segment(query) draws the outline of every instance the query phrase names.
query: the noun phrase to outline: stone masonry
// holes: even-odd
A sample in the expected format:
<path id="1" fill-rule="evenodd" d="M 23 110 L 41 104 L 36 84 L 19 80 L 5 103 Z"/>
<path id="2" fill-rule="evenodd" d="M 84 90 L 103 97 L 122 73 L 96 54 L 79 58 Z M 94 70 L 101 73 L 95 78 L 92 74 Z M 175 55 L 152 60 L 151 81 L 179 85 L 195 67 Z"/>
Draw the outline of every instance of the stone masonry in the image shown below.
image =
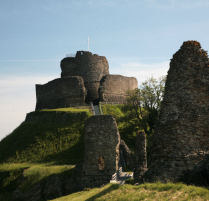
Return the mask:
<path id="1" fill-rule="evenodd" d="M 85 100 L 86 90 L 84 86 L 84 82 L 82 77 L 78 76 L 70 76 L 72 77 L 60 78 L 56 79 L 49 82 L 43 85 L 36 85 L 36 98 L 37 96 L 36 110 L 45 109 L 50 109 L 61 108 L 70 107 L 70 104 L 74 104 L 78 103 L 81 104 L 85 103 Z"/>
<path id="2" fill-rule="evenodd" d="M 109 75 L 109 65 L 106 57 L 97 55 L 87 51 L 77 51 L 76 56 L 74 57 L 67 57 L 61 60 L 60 66 L 62 71 L 60 79 L 56 79 L 43 85 L 36 85 L 36 93 L 37 99 L 36 110 L 68 107 L 72 104 L 76 104 L 77 103 L 82 104 L 92 102 L 97 105 L 100 101 L 123 103 L 125 98 L 126 92 L 128 90 L 136 89 L 138 84 L 136 78 L 131 78 L 118 75 Z"/>
<path id="3" fill-rule="evenodd" d="M 77 51 L 76 56 L 72 58 L 69 57 L 65 58 L 61 61 L 60 66 L 62 70 L 61 77 L 74 76 L 80 76 L 84 79 L 84 83 L 86 88 L 88 92 L 86 99 L 87 103 L 88 102 L 95 99 L 99 99 L 98 91 L 100 83 L 101 78 L 104 76 L 109 74 L 109 65 L 107 60 L 106 57 L 100 56 L 97 55 L 87 51 Z"/>
<path id="4" fill-rule="evenodd" d="M 176 52 L 171 60 L 166 82 L 164 99 L 162 103 L 158 122 L 156 124 L 155 132 L 153 137 L 152 148 L 149 162 L 148 160 L 149 170 L 144 174 L 143 179 L 146 181 L 154 181 L 158 179 L 162 181 L 174 181 L 178 180 L 182 173 L 182 170 L 192 169 L 194 165 L 201 161 L 209 149 L 209 61 L 207 52 L 202 49 L 200 43 L 196 41 L 185 41 L 178 52 Z"/>
<path id="5" fill-rule="evenodd" d="M 135 164 L 134 175 L 134 179 L 135 183 L 139 182 L 142 176 L 147 170 L 147 163 L 146 146 L 146 136 L 145 132 L 141 131 L 140 130 L 137 134 L 136 138 L 135 151 Z"/>
<path id="6" fill-rule="evenodd" d="M 93 116 L 86 120 L 84 128 L 84 136 L 85 148 L 84 161 L 81 163 L 76 165 L 74 172 L 68 184 L 69 192 L 73 192 L 87 188 L 100 187 L 101 185 L 109 183 L 112 178 L 112 176 L 118 169 L 119 155 L 120 137 L 115 119 L 110 115 L 97 115 Z"/>
<path id="7" fill-rule="evenodd" d="M 132 77 L 127 77 L 120 75 L 107 75 L 102 78 L 100 85 L 99 93 L 100 101 L 105 102 L 118 102 L 122 104 L 126 101 L 125 100 L 127 90 L 132 90 L 137 88 L 138 87 L 138 83 L 136 78 Z"/>

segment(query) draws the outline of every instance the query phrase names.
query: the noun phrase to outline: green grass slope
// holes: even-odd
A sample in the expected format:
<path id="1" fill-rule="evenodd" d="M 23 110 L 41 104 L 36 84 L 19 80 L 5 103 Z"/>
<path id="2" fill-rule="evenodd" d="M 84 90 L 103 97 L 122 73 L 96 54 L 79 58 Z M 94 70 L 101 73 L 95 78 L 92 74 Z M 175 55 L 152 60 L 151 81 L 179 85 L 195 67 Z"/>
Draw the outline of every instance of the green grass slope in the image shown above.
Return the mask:
<path id="1" fill-rule="evenodd" d="M 71 176 L 74 166 L 70 165 L 54 165 L 51 163 L 40 164 L 21 163 L 17 163 L 13 164 L 6 164 L 0 165 L 0 200 L 3 201 L 9 201 L 10 199 L 11 194 L 18 186 L 23 194 L 33 187 L 35 185 L 39 183 L 44 183 L 48 177 L 54 175 L 58 176 L 62 178 L 68 178 Z"/>
<path id="2" fill-rule="evenodd" d="M 33 112 L 28 114 L 28 119 L 25 121 L 18 127 L 9 135 L 3 139 L 0 143 L 0 163 L 17 163 L 28 162 L 32 163 L 37 162 L 45 162 L 54 161 L 58 163 L 75 164 L 79 162 L 83 159 L 84 144 L 83 133 L 83 129 L 84 123 L 87 118 L 92 115 L 88 109 L 60 108 L 62 109 L 50 110 L 46 110 Z"/>
<path id="3" fill-rule="evenodd" d="M 179 183 L 175 184 L 171 183 L 163 184 L 159 182 L 157 183 L 150 183 L 142 184 L 138 186 L 126 185 L 120 186 L 116 184 L 109 184 L 101 188 L 87 189 L 84 191 L 76 193 L 60 198 L 55 199 L 52 201 L 93 201 L 97 200 L 100 201 L 128 201 L 126 200 L 135 201 L 144 200 L 149 201 L 153 200 L 164 201 L 172 200 L 181 201 L 189 200 L 204 201 L 209 200 L 209 190 L 204 188 L 192 186 L 187 186 L 183 184 Z"/>
<path id="4" fill-rule="evenodd" d="M 137 131 L 142 130 L 139 126 L 133 119 L 129 118 L 128 114 L 124 113 L 123 110 L 123 105 L 102 105 L 103 114 L 109 114 L 113 116 L 116 120 L 119 132 L 122 140 L 126 141 L 125 142 L 128 146 L 131 151 L 134 152 L 135 146 L 135 139 Z"/>

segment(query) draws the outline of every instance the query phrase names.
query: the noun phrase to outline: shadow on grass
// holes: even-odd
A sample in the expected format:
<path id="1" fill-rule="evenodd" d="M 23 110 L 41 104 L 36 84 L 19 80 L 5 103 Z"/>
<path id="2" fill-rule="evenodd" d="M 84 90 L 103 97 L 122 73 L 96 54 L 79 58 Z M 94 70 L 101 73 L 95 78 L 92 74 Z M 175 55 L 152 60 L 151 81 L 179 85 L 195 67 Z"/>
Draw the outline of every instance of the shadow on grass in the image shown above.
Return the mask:
<path id="1" fill-rule="evenodd" d="M 90 198 L 89 198 L 85 201 L 93 201 L 98 198 L 108 193 L 110 193 L 110 192 L 118 189 L 120 185 L 118 184 L 112 184 L 110 187 L 95 195 Z"/>

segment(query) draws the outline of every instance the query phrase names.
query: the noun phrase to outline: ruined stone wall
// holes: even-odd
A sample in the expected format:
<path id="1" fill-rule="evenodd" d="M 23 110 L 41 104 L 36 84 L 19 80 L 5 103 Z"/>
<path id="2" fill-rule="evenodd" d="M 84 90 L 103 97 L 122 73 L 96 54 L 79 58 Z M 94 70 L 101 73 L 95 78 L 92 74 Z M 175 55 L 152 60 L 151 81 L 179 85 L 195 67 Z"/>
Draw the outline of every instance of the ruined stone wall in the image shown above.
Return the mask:
<path id="1" fill-rule="evenodd" d="M 86 120 L 84 128 L 84 136 L 85 150 L 84 159 L 83 163 L 79 164 L 75 167 L 75 171 L 68 185 L 72 191 L 80 190 L 85 187 L 86 188 L 100 187 L 101 185 L 109 183 L 112 178 L 112 175 L 118 170 L 119 154 L 120 137 L 116 123 L 115 119 L 110 115 L 97 115 L 93 116 Z"/>
<path id="2" fill-rule="evenodd" d="M 36 85 L 36 95 L 37 101 L 36 106 L 36 110 L 45 109 L 50 109 L 61 108 L 70 107 L 70 104 L 83 103 L 85 103 L 85 98 L 86 90 L 84 86 L 84 82 L 82 78 L 78 76 L 71 76 L 73 77 L 59 78 L 51 81 L 43 85 Z"/>
<path id="3" fill-rule="evenodd" d="M 125 95 L 127 91 L 128 90 L 132 90 L 138 87 L 138 83 L 136 78 L 132 77 L 127 77 L 120 75 L 107 75 L 102 78 L 100 85 L 99 93 L 100 101 L 105 102 L 118 102 L 123 104 L 125 100 Z"/>
<path id="4" fill-rule="evenodd" d="M 146 146 L 146 136 L 145 132 L 141 131 L 140 130 L 137 134 L 136 138 L 135 151 L 135 161 L 134 178 L 135 182 L 139 182 L 142 176 L 147 170 L 147 163 Z"/>
<path id="5" fill-rule="evenodd" d="M 132 170 L 134 169 L 135 159 L 134 155 L 133 155 L 128 147 L 124 141 L 125 140 L 121 140 L 120 143 L 120 152 L 121 150 L 126 164 L 129 169 Z"/>
<path id="6" fill-rule="evenodd" d="M 99 98 L 98 92 L 99 86 L 100 81 L 102 77 L 109 74 L 109 65 L 107 60 L 106 57 L 100 56 L 97 55 L 87 51 L 78 51 L 76 54 L 75 58 L 71 58 L 69 57 L 65 58 L 62 60 L 60 65 L 62 70 L 61 77 L 74 76 L 81 76 L 84 80 L 86 89 L 88 90 L 88 94 L 87 101 L 93 100 Z"/>
<path id="7" fill-rule="evenodd" d="M 195 41 L 188 41 L 183 43 L 179 51 L 176 52 L 171 60 L 165 87 L 165 93 L 163 102 L 162 102 L 159 120 L 156 124 L 155 132 L 153 138 L 151 154 L 150 153 L 149 169 L 144 176 L 144 180 L 151 181 L 158 179 L 163 181 L 172 180 L 177 181 L 183 170 L 192 169 L 194 165 L 203 159 L 205 153 L 207 153 L 209 149 L 209 78 L 209 62 L 207 54 L 201 47 L 200 43 Z"/>

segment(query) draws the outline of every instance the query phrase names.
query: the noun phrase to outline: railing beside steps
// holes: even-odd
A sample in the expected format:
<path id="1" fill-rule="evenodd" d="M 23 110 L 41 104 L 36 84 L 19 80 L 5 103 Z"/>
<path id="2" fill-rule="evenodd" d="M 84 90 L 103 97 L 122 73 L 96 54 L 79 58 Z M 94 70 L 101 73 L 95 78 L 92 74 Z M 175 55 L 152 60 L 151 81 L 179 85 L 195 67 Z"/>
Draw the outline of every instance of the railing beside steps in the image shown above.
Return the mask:
<path id="1" fill-rule="evenodd" d="M 114 181 L 116 182 L 118 180 L 122 173 L 122 167 L 118 167 L 120 168 L 112 175 L 112 179 L 111 182 L 115 182 Z"/>
<path id="2" fill-rule="evenodd" d="M 99 104 L 100 114 L 103 115 L 102 107 L 101 106 L 101 102 L 99 102 Z"/>
<path id="3" fill-rule="evenodd" d="M 93 112 L 94 116 L 95 114 L 95 112 L 94 107 L 92 102 L 90 102 L 91 108 Z"/>

